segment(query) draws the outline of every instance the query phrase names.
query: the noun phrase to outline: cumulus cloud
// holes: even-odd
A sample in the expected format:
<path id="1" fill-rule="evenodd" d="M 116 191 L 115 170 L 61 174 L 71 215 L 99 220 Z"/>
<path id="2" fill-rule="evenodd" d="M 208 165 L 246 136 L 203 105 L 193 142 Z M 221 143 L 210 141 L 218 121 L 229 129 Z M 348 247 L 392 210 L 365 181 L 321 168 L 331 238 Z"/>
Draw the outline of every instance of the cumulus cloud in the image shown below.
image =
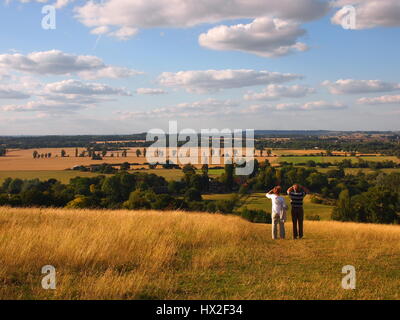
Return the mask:
<path id="1" fill-rule="evenodd" d="M 8 85 L 0 85 L 0 99 L 26 99 L 30 97 L 30 95 L 23 91 L 12 88 Z"/>
<path id="2" fill-rule="evenodd" d="M 397 0 L 337 0 L 333 2 L 331 6 L 341 8 L 347 5 L 353 5 L 356 10 L 356 29 L 365 29 L 377 27 L 396 27 L 400 26 L 400 2 Z M 332 23 L 340 25 L 345 14 L 345 10 L 339 9 L 331 19 Z"/>
<path id="3" fill-rule="evenodd" d="M 19 105 L 8 105 L 3 107 L 3 111 L 14 112 L 40 112 L 44 114 L 71 114 L 86 108 L 85 106 L 81 104 L 67 103 L 63 103 L 51 101 L 47 101 L 43 100 L 44 101 L 31 101 L 25 104 Z"/>
<path id="4" fill-rule="evenodd" d="M 207 48 L 217 50 L 230 50 L 246 52 L 269 58 L 274 57 L 284 56 L 296 51 L 304 51 L 308 49 L 307 45 L 297 41 L 299 37 L 303 36 L 306 32 L 305 30 L 300 28 L 298 23 L 265 17 L 255 19 L 251 24 L 241 24 L 230 26 L 223 25 L 215 27 L 207 32 L 200 35 L 199 40 L 200 45 Z"/>
<path id="5" fill-rule="evenodd" d="M 57 8 L 62 8 L 66 6 L 70 3 L 74 2 L 76 0 L 16 0 L 22 3 L 36 2 L 41 3 L 51 3 Z M 12 2 L 12 0 L 6 0 L 7 4 L 8 3 Z"/>
<path id="6" fill-rule="evenodd" d="M 138 33 L 138 30 L 139 29 L 126 26 L 124 26 L 115 31 L 107 33 L 108 36 L 111 36 L 123 41 L 124 41 L 128 40 L 134 36 Z"/>
<path id="7" fill-rule="evenodd" d="M 275 110 L 280 111 L 308 111 L 329 110 L 338 110 L 345 109 L 348 107 L 347 106 L 343 104 L 338 102 L 332 103 L 321 100 L 322 101 L 316 101 L 308 102 L 303 104 L 293 103 L 287 103 L 277 104 L 274 108 Z"/>
<path id="8" fill-rule="evenodd" d="M 178 118 L 198 118 L 223 117 L 236 117 L 265 115 L 271 112 L 298 111 L 338 110 L 346 109 L 346 105 L 339 103 L 331 103 L 324 101 L 316 101 L 299 104 L 290 103 L 273 105 L 267 104 L 242 105 L 236 101 L 211 99 L 187 103 L 182 103 L 175 106 L 161 107 L 145 111 L 120 111 L 114 112 L 122 119 L 164 119 L 169 117 Z"/>
<path id="9" fill-rule="evenodd" d="M 231 70 L 216 70 L 194 71 L 183 71 L 175 73 L 167 72 L 162 73 L 159 77 L 159 83 L 165 86 L 183 88 L 190 92 L 202 93 L 213 92 L 225 89 L 241 88 L 259 85 L 264 85 L 281 83 L 303 78 L 302 76 L 294 74 L 265 71 L 245 70 Z"/>
<path id="10" fill-rule="evenodd" d="M 400 90 L 400 83 L 391 83 L 378 80 L 364 80 L 344 79 L 340 79 L 335 82 L 325 81 L 321 84 L 326 87 L 333 94 L 337 95 L 346 94 L 358 94 L 366 93 L 387 92 Z"/>
<path id="11" fill-rule="evenodd" d="M 228 5 L 226 0 L 152 0 L 142 1 L 120 0 L 106 0 L 102 3 L 90 1 L 75 9 L 77 19 L 85 25 L 91 28 L 105 27 L 118 28 L 128 27 L 133 29 L 142 28 L 165 27 L 190 27 L 205 23 L 217 23 L 223 21 L 246 18 L 254 19 L 267 16 L 274 16 L 278 18 L 299 21 L 310 21 L 321 17 L 328 12 L 329 6 L 327 2 L 316 0 L 277 0 L 231 0 Z"/>
<path id="12" fill-rule="evenodd" d="M 266 87 L 263 91 L 259 93 L 253 92 L 248 92 L 244 97 L 245 100 L 278 100 L 281 98 L 299 98 L 307 96 L 307 95 L 315 93 L 315 89 L 299 85 L 287 86 L 272 84 Z"/>
<path id="13" fill-rule="evenodd" d="M 383 96 L 370 98 L 363 97 L 365 98 L 360 98 L 357 102 L 360 104 L 376 105 L 379 104 L 400 104 L 400 95 L 387 95 Z"/>
<path id="14" fill-rule="evenodd" d="M 0 54 L 0 68 L 9 69 L 16 71 L 27 73 L 43 75 L 69 75 L 76 74 L 85 78 L 91 79 L 104 78 L 115 78 L 130 77 L 141 73 L 140 72 L 121 67 L 107 66 L 100 58 L 93 56 L 89 56 L 69 54 L 58 50 L 50 50 L 52 51 L 36 52 L 25 55 L 19 53 L 9 54 Z"/>
<path id="15" fill-rule="evenodd" d="M 77 80 L 70 79 L 52 83 L 36 85 L 36 90 L 31 91 L 31 95 L 37 98 L 24 104 L 11 104 L 3 107 L 3 111 L 14 112 L 30 112 L 39 113 L 43 115 L 56 114 L 67 114 L 77 112 L 89 108 L 94 108 L 100 103 L 115 101 L 112 97 L 119 96 L 129 96 L 133 95 L 126 88 L 114 88 L 108 85 L 99 83 L 88 83 Z M 26 94 L 24 95 L 16 90 L 12 91 L 6 91 L 0 85 L 0 99 L 5 91 L 7 94 L 4 98 L 25 99 L 31 97 Z M 21 86 L 22 88 L 30 82 L 26 80 Z"/>
<path id="16" fill-rule="evenodd" d="M 59 94 L 80 95 L 113 95 L 130 96 L 131 94 L 129 91 L 123 88 L 114 88 L 110 86 L 104 84 L 96 83 L 85 83 L 81 81 L 72 79 L 53 83 L 47 84 L 43 90 L 47 93 Z"/>
<path id="17" fill-rule="evenodd" d="M 220 100 L 211 98 L 206 100 L 187 103 L 182 103 L 175 106 L 163 107 L 157 108 L 147 111 L 120 112 L 116 112 L 122 119 L 139 118 L 148 118 L 148 119 L 172 117 L 179 118 L 206 117 L 213 116 L 234 114 L 239 112 L 238 107 L 238 103 L 230 100 Z"/>
<path id="18" fill-rule="evenodd" d="M 167 94 L 167 91 L 163 90 L 165 89 L 153 88 L 140 88 L 136 90 L 136 93 L 142 95 L 156 95 Z"/>

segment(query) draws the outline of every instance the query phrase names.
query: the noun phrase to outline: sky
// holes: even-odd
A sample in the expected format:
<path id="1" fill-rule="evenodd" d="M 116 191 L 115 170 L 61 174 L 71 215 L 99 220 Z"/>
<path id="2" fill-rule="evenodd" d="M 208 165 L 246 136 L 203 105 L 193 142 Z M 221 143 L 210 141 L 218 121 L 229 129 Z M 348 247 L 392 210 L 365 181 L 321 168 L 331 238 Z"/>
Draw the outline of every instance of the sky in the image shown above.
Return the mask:
<path id="1" fill-rule="evenodd" d="M 131 134 L 158 128 L 166 130 L 170 121 L 177 121 L 179 129 L 211 129 L 318 130 L 400 130 L 400 0 L 162 0 L 104 0 L 92 1 L 70 0 L 0 0 L 0 135 Z"/>

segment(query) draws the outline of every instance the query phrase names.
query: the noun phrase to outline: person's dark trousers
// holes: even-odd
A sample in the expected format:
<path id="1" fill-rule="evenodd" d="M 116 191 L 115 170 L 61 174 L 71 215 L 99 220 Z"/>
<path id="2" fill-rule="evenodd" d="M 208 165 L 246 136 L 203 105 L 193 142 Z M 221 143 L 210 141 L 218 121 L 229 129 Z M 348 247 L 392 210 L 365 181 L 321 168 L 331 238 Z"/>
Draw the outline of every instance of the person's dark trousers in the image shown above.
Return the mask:
<path id="1" fill-rule="evenodd" d="M 293 230 L 293 235 L 294 239 L 301 238 L 303 237 L 303 228 L 304 212 L 303 207 L 292 207 L 291 214 L 292 214 Z"/>

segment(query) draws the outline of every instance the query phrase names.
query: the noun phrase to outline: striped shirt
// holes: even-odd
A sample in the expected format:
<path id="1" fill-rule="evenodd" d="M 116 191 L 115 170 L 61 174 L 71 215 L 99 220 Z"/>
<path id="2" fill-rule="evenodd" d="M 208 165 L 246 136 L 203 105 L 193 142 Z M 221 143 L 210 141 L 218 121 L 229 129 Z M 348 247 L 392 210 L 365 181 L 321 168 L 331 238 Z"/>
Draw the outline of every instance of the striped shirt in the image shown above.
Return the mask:
<path id="1" fill-rule="evenodd" d="M 306 195 L 307 194 L 303 191 L 299 192 L 295 192 L 293 191 L 289 193 L 289 196 L 291 200 L 291 206 L 295 208 L 299 208 L 303 207 L 303 200 Z"/>

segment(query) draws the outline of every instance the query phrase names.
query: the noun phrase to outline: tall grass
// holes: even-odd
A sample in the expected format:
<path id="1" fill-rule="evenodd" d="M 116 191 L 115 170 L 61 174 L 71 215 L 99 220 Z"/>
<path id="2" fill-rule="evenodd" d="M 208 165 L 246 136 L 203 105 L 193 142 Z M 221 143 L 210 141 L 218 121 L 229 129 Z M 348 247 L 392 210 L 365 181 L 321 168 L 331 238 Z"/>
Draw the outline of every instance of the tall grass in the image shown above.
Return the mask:
<path id="1" fill-rule="evenodd" d="M 0 299 L 390 299 L 400 299 L 400 227 L 331 222 L 305 222 L 306 239 L 300 241 L 286 240 L 272 241 L 270 226 L 251 224 L 237 217 L 197 213 L 142 211 L 105 211 L 0 208 Z M 349 264 L 355 266 L 357 271 L 357 290 L 349 291 L 341 289 L 342 267 Z M 44 290 L 41 286 L 41 268 L 45 265 L 53 265 L 57 271 L 57 290 Z M 289 234 L 292 225 L 287 223 Z"/>

